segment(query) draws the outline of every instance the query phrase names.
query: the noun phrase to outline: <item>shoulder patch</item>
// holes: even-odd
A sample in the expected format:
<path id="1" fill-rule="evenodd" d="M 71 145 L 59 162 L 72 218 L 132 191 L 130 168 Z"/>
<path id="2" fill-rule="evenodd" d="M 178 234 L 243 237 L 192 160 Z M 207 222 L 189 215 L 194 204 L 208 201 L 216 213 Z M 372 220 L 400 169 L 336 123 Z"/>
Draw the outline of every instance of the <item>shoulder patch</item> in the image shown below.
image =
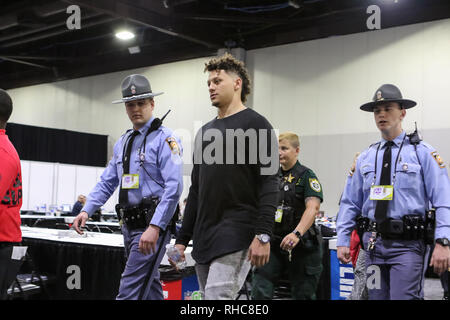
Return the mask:
<path id="1" fill-rule="evenodd" d="M 168 137 L 165 141 L 167 142 L 171 150 L 172 154 L 180 154 L 180 149 L 176 141 L 176 139 L 172 137 Z"/>
<path id="2" fill-rule="evenodd" d="M 356 169 L 356 166 L 359 155 L 360 157 L 360 152 L 357 152 L 354 157 L 352 165 L 349 170 L 349 177 L 352 177 Z"/>
<path id="3" fill-rule="evenodd" d="M 432 152 L 431 153 L 432 157 L 433 157 L 439 166 L 441 168 L 445 168 L 445 164 L 443 160 L 437 152 L 438 151 L 434 151 Z"/>
<path id="4" fill-rule="evenodd" d="M 317 192 L 321 192 L 321 186 L 319 182 L 316 178 L 309 178 L 309 182 L 310 186 L 313 190 Z"/>

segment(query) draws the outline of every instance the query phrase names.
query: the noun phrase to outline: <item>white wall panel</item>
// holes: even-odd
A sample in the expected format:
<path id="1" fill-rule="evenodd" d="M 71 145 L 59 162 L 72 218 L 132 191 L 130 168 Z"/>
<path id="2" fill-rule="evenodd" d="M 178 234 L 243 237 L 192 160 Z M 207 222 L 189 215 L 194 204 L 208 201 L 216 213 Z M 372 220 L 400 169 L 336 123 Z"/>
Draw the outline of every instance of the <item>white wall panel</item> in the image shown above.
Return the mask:
<path id="1" fill-rule="evenodd" d="M 57 170 L 56 175 L 57 173 L 56 194 L 56 198 L 55 204 L 57 205 L 68 204 L 73 205 L 77 198 L 75 190 L 76 182 L 76 166 L 72 165 L 62 164 L 57 163 L 59 164 L 55 164 Z"/>
<path id="2" fill-rule="evenodd" d="M 22 183 L 22 209 L 26 211 L 29 207 L 29 195 L 30 185 L 29 181 L 30 169 L 30 162 L 28 161 L 21 160 Z"/>
<path id="3" fill-rule="evenodd" d="M 96 184 L 97 180 L 97 167 L 80 166 L 76 166 L 76 183 L 75 190 L 76 196 L 82 194 L 86 196 L 89 194 Z"/>
<path id="4" fill-rule="evenodd" d="M 28 209 L 36 209 L 37 206 L 47 205 L 47 210 L 50 205 L 54 204 L 54 197 L 55 164 L 51 163 L 37 162 L 30 162 L 29 178 L 29 182 Z"/>

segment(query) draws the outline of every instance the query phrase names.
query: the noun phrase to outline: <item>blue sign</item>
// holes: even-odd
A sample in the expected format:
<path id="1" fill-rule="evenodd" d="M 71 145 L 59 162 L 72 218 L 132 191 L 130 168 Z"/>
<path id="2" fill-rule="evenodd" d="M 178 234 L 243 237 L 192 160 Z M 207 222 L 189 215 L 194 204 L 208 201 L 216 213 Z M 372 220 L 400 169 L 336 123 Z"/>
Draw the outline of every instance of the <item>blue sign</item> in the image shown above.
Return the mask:
<path id="1" fill-rule="evenodd" d="M 342 264 L 337 258 L 337 250 L 330 250 L 330 276 L 331 296 L 331 300 L 345 300 L 351 293 L 354 280 L 354 276 L 352 264 Z"/>

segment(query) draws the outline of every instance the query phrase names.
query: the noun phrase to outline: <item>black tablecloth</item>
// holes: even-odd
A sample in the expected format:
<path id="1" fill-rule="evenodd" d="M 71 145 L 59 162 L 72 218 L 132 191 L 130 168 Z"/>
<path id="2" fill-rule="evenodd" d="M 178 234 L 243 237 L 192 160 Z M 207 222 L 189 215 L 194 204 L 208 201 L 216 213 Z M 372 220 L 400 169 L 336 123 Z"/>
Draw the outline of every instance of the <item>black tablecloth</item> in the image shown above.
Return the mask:
<path id="1" fill-rule="evenodd" d="M 323 239 L 323 246 L 322 244 L 323 252 L 323 259 L 322 257 L 323 270 L 319 282 L 316 294 L 318 300 L 331 300 L 331 293 L 330 270 L 330 260 L 329 239 Z"/>
<path id="2" fill-rule="evenodd" d="M 118 292 L 121 274 L 123 271 L 126 261 L 123 248 L 98 245 L 92 245 L 69 243 L 37 239 L 23 238 L 23 245 L 28 246 L 29 253 L 39 272 L 54 276 L 55 282 L 48 284 L 49 294 L 51 299 L 115 299 Z M 318 286 L 316 295 L 318 300 L 329 300 L 331 291 L 330 278 L 330 257 L 328 240 L 324 238 L 323 245 L 323 271 Z M 67 285 L 67 280 L 73 273 L 67 273 L 68 269 L 72 265 L 79 266 L 81 273 L 81 289 L 74 289 L 70 290 Z"/>
<path id="3" fill-rule="evenodd" d="M 32 259 L 33 263 L 40 273 L 44 273 L 55 277 L 54 281 L 48 284 L 48 291 L 51 299 L 115 299 L 118 292 L 121 274 L 123 271 L 126 261 L 124 254 L 124 248 L 98 245 L 91 245 L 61 242 L 27 238 L 23 238 L 22 245 L 29 246 L 28 252 Z M 81 289 L 69 289 L 67 283 L 69 278 L 74 274 L 73 271 L 68 273 L 68 267 L 73 265 L 78 266 L 80 271 Z"/>

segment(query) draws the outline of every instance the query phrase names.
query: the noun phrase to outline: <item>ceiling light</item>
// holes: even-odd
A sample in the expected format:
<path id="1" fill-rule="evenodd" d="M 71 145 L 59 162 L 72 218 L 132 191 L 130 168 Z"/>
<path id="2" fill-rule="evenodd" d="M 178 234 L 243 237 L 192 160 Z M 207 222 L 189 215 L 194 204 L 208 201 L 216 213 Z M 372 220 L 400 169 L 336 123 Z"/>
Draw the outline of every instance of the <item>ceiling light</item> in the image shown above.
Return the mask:
<path id="1" fill-rule="evenodd" d="M 128 31 L 120 31 L 115 34 L 116 37 L 122 40 L 128 40 L 134 38 L 135 36 L 132 32 Z"/>

